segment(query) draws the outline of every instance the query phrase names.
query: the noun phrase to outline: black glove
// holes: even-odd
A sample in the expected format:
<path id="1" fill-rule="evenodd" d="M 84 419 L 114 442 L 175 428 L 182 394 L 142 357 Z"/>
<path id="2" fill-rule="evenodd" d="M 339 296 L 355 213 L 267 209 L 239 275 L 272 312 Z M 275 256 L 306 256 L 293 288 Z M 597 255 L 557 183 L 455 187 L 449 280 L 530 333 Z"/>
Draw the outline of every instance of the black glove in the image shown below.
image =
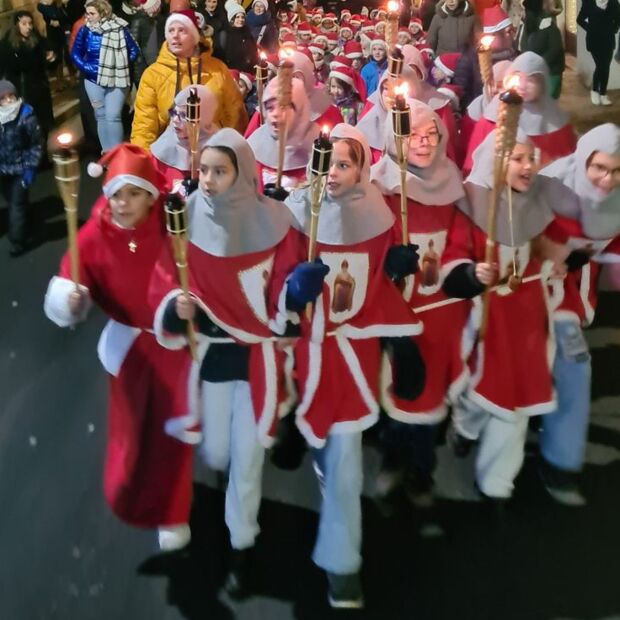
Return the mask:
<path id="1" fill-rule="evenodd" d="M 290 276 L 287 282 L 287 286 L 286 305 L 287 309 L 298 312 L 304 309 L 307 304 L 314 301 L 321 292 L 324 279 L 329 271 L 329 267 L 322 262 L 320 258 L 316 258 L 313 263 L 308 262 L 304 262 L 297 265 Z"/>
<path id="2" fill-rule="evenodd" d="M 271 462 L 280 469 L 291 471 L 297 469 L 301 465 L 304 456 L 307 450 L 306 442 L 295 424 L 295 414 L 291 413 L 283 418 L 278 424 L 276 435 L 276 442 L 271 453 Z"/>
<path id="3" fill-rule="evenodd" d="M 189 177 L 185 177 L 182 182 L 182 185 L 185 197 L 189 197 L 191 193 L 193 193 L 198 187 L 198 179 L 193 179 Z"/>
<path id="4" fill-rule="evenodd" d="M 417 345 L 410 337 L 390 337 L 381 339 L 382 347 L 389 355 L 392 365 L 392 391 L 396 397 L 406 400 L 414 400 L 423 392 L 426 377 L 425 366 Z"/>
<path id="5" fill-rule="evenodd" d="M 384 269 L 390 280 L 397 281 L 401 280 L 407 276 L 414 274 L 419 270 L 419 255 L 417 251 L 420 247 L 415 244 L 410 244 L 406 245 L 396 245 L 389 248 L 384 263 Z"/>
<path id="6" fill-rule="evenodd" d="M 569 272 L 573 272 L 579 270 L 588 263 L 591 258 L 592 254 L 589 250 L 581 249 L 576 249 L 571 252 L 566 259 L 565 263 Z"/>
<path id="7" fill-rule="evenodd" d="M 264 186 L 263 190 L 263 194 L 268 197 L 282 202 L 288 197 L 289 193 L 288 191 L 281 187 L 277 187 L 274 183 L 269 183 Z"/>

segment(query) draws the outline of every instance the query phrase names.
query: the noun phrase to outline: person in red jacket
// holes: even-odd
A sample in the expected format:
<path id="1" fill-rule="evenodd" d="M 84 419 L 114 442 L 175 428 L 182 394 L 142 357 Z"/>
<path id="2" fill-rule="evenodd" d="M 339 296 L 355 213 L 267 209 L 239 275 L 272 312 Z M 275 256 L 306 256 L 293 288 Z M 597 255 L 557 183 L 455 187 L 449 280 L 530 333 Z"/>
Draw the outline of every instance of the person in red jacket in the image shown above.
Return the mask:
<path id="1" fill-rule="evenodd" d="M 103 481 L 105 497 L 115 515 L 135 527 L 158 528 L 160 549 L 167 551 L 183 548 L 190 541 L 189 516 L 191 497 L 192 454 L 190 447 L 165 432 L 167 422 L 185 412 L 185 402 L 177 388 L 186 381 L 190 358 L 186 350 L 166 351 L 158 345 L 152 332 L 153 312 L 148 304 L 147 293 L 153 268 L 168 239 L 165 230 L 160 193 L 164 186 L 164 179 L 157 173 L 149 154 L 137 146 L 122 144 L 109 151 L 99 164 L 107 166 L 102 195 L 96 202 L 88 220 L 79 231 L 77 241 L 80 259 L 79 286 L 72 281 L 69 252 L 63 256 L 58 275 L 52 278 L 47 291 L 44 308 L 48 318 L 61 327 L 73 326 L 85 319 L 93 301 L 110 317 L 98 344 L 98 355 L 108 375 L 109 389 L 107 440 Z"/>

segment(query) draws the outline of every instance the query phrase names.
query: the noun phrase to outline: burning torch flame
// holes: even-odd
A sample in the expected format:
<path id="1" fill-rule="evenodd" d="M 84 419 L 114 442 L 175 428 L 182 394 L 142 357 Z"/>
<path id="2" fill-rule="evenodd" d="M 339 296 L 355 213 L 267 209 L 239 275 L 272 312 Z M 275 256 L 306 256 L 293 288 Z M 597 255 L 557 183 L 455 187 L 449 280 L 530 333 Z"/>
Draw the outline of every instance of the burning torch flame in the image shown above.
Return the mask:
<path id="1" fill-rule="evenodd" d="M 67 132 L 65 132 L 58 135 L 57 140 L 57 141 L 60 146 L 65 148 L 71 145 L 73 141 L 73 137 L 71 133 Z"/>
<path id="2" fill-rule="evenodd" d="M 483 50 L 487 50 L 491 47 L 492 43 L 493 43 L 494 37 L 493 35 L 484 35 L 480 40 L 480 45 Z"/>
<path id="3" fill-rule="evenodd" d="M 395 0 L 390 0 L 387 5 L 388 12 L 391 13 L 398 13 L 399 11 L 399 3 Z"/>
<path id="4" fill-rule="evenodd" d="M 322 129 L 322 133 L 326 136 L 330 135 L 329 134 L 329 126 L 327 125 L 323 125 Z"/>
<path id="5" fill-rule="evenodd" d="M 261 51 L 259 55 L 260 55 L 261 60 L 266 60 L 267 58 L 267 56 L 264 51 Z"/>
<path id="6" fill-rule="evenodd" d="M 406 99 L 408 95 L 409 85 L 405 82 L 402 83 L 394 88 L 394 92 L 395 96 L 400 96 L 402 95 Z"/>
<path id="7" fill-rule="evenodd" d="M 512 91 L 516 91 L 518 88 L 520 83 L 520 79 L 518 75 L 514 74 L 508 77 L 504 82 L 504 86 L 507 90 Z"/>
<path id="8" fill-rule="evenodd" d="M 293 54 L 293 50 L 289 48 L 281 48 L 279 51 L 279 58 L 282 60 L 287 60 L 291 58 Z"/>

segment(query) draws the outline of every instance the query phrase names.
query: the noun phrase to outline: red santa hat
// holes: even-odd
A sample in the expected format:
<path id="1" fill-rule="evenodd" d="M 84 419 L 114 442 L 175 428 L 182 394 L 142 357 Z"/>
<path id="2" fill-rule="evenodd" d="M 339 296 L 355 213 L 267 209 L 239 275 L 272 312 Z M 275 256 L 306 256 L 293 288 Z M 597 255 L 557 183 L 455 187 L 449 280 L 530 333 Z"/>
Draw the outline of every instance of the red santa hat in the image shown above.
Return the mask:
<path id="1" fill-rule="evenodd" d="M 388 47 L 387 43 L 381 36 L 377 35 L 374 35 L 370 40 L 370 48 L 372 51 L 372 47 L 379 46 L 383 47 L 386 52 L 387 52 Z"/>
<path id="2" fill-rule="evenodd" d="M 335 14 L 331 12 L 329 12 L 323 16 L 322 21 L 323 22 L 330 20 L 334 22 L 336 22 L 337 19 Z"/>
<path id="3" fill-rule="evenodd" d="M 414 46 L 419 50 L 423 57 L 426 64 L 429 65 L 433 62 L 435 57 L 435 53 L 431 46 L 425 43 L 421 43 Z"/>
<path id="4" fill-rule="evenodd" d="M 340 11 L 340 17 L 341 19 L 344 15 L 348 15 L 351 16 L 351 12 L 349 9 L 345 8 Z"/>
<path id="5" fill-rule="evenodd" d="M 200 39 L 200 31 L 198 18 L 196 14 L 190 7 L 188 0 L 171 0 L 170 5 L 170 13 L 165 23 L 165 35 L 168 35 L 172 24 L 177 23 L 184 25 L 193 36 L 197 45 Z"/>
<path id="6" fill-rule="evenodd" d="M 493 6 L 484 10 L 482 17 L 483 34 L 491 34 L 502 30 L 512 25 L 507 13 L 498 5 Z"/>
<path id="7" fill-rule="evenodd" d="M 321 45 L 326 49 L 328 45 L 329 39 L 326 33 L 320 33 L 315 36 L 314 43 Z"/>
<path id="8" fill-rule="evenodd" d="M 435 66 L 443 72 L 448 78 L 452 78 L 454 75 L 457 63 L 461 56 L 461 53 L 445 53 L 439 55 L 434 61 Z"/>
<path id="9" fill-rule="evenodd" d="M 91 163 L 86 167 L 90 177 L 99 177 L 106 173 L 103 181 L 102 190 L 105 197 L 109 198 L 125 185 L 130 184 L 143 189 L 150 193 L 156 198 L 160 195 L 165 185 L 165 180 L 155 167 L 152 155 L 140 147 L 129 143 L 121 143 L 105 153 L 97 163 Z"/>
<path id="10" fill-rule="evenodd" d="M 338 38 L 338 33 L 336 31 L 332 31 L 325 33 L 326 38 L 327 36 L 328 43 L 338 43 L 339 37 Z"/>
<path id="11" fill-rule="evenodd" d="M 454 110 L 458 110 L 460 107 L 460 99 L 463 93 L 461 88 L 453 84 L 445 84 L 437 89 L 438 92 L 448 97 Z"/>
<path id="12" fill-rule="evenodd" d="M 362 20 L 360 28 L 361 32 L 369 32 L 374 31 L 375 27 L 375 25 L 374 21 L 367 19 L 363 20 Z"/>
<path id="13" fill-rule="evenodd" d="M 275 53 L 267 55 L 266 60 L 268 68 L 272 73 L 276 73 L 280 62 L 279 54 Z"/>
<path id="14" fill-rule="evenodd" d="M 307 46 L 301 46 L 303 47 L 298 47 L 297 51 L 302 54 L 306 57 L 312 62 L 314 62 L 314 60 L 312 54 L 310 50 Z"/>
<path id="15" fill-rule="evenodd" d="M 345 67 L 352 68 L 352 59 L 340 55 L 335 57 L 330 63 L 330 68 L 332 69 L 338 67 Z"/>
<path id="16" fill-rule="evenodd" d="M 351 25 L 347 24 L 343 24 L 340 28 L 340 35 L 342 36 L 343 31 L 349 31 L 352 35 L 353 33 L 353 29 Z"/>
<path id="17" fill-rule="evenodd" d="M 294 35 L 292 34 L 285 34 L 283 38 L 282 36 L 281 43 L 281 47 L 284 48 L 288 48 L 297 49 L 297 41 Z"/>
<path id="18" fill-rule="evenodd" d="M 325 57 L 325 50 L 322 46 L 315 43 L 311 43 L 307 48 L 310 53 L 313 54 L 321 54 Z"/>
<path id="19" fill-rule="evenodd" d="M 358 95 L 363 103 L 366 101 L 366 89 L 364 81 L 359 73 L 348 67 L 338 67 L 330 69 L 329 78 L 335 78 L 351 86 Z"/>
<path id="20" fill-rule="evenodd" d="M 378 29 L 380 25 L 383 25 L 385 28 L 386 22 L 385 20 L 377 20 L 374 25 L 374 28 L 375 32 L 378 32 Z"/>
<path id="21" fill-rule="evenodd" d="M 362 22 L 362 18 L 361 15 L 357 14 L 353 14 L 351 17 L 350 22 L 353 26 L 360 26 Z"/>
<path id="22" fill-rule="evenodd" d="M 411 18 L 409 23 L 409 27 L 408 27 L 410 31 L 416 33 L 422 31 L 423 31 L 423 24 L 421 19 L 416 17 L 412 17 L 414 18 Z"/>
<path id="23" fill-rule="evenodd" d="M 252 74 L 245 72 L 241 72 L 240 71 L 238 80 L 242 81 L 246 86 L 249 92 L 250 91 L 251 91 L 253 87 L 254 83 L 254 77 Z"/>
<path id="24" fill-rule="evenodd" d="M 359 58 L 363 58 L 363 54 L 362 45 L 357 41 L 347 41 L 344 46 L 344 55 L 348 58 L 352 60 Z"/>
<path id="25" fill-rule="evenodd" d="M 312 33 L 312 26 L 307 22 L 302 22 L 298 25 L 297 30 L 298 35 L 299 34 L 304 33 Z"/>

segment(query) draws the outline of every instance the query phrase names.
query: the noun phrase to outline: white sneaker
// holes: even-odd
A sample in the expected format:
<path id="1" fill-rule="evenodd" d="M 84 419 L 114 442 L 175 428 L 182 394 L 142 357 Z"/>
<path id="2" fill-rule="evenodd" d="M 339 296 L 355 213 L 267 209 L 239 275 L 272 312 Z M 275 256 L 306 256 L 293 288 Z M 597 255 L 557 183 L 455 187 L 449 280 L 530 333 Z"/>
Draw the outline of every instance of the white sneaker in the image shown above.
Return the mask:
<path id="1" fill-rule="evenodd" d="M 158 539 L 160 550 L 164 552 L 169 552 L 179 550 L 188 545 L 191 539 L 191 532 L 188 524 L 179 524 L 181 525 L 162 527 L 158 527 Z"/>
<path id="2" fill-rule="evenodd" d="M 604 106 L 611 106 L 612 104 L 612 102 L 607 95 L 601 95 L 600 98 L 600 104 Z"/>
<path id="3" fill-rule="evenodd" d="M 595 91 L 591 91 L 591 101 L 593 105 L 601 105 L 601 97 L 599 93 Z"/>

